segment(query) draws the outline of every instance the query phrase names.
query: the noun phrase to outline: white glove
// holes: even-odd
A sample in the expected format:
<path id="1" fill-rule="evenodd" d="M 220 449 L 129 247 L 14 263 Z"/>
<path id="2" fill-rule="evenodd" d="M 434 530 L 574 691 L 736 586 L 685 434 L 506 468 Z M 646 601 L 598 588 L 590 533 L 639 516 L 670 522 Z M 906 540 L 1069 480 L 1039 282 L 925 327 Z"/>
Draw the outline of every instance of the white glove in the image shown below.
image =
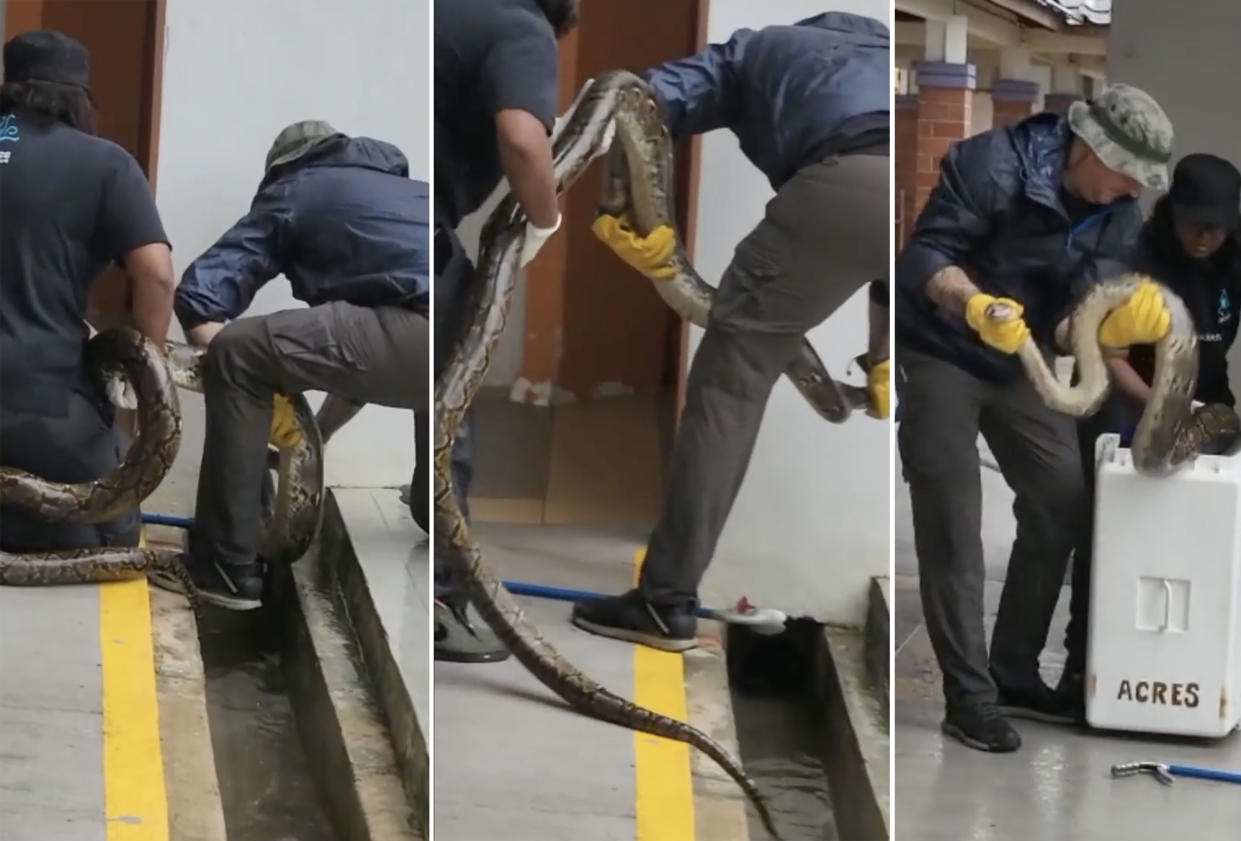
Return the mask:
<path id="1" fill-rule="evenodd" d="M 535 257 L 542 247 L 559 228 L 562 221 L 562 214 L 558 214 L 555 224 L 549 228 L 539 228 L 531 222 L 527 222 L 525 238 L 520 259 L 520 267 L 525 268 Z"/>

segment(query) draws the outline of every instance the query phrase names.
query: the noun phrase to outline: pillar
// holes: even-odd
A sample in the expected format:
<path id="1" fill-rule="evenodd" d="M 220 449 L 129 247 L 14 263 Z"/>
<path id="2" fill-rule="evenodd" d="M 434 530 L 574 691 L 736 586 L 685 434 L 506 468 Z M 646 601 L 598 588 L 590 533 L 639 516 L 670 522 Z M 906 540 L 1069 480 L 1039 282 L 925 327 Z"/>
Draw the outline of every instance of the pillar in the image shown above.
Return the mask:
<path id="1" fill-rule="evenodd" d="M 968 19 L 961 14 L 942 22 L 927 21 L 926 29 L 925 60 L 914 64 L 917 92 L 914 190 L 913 203 L 906 227 L 906 236 L 911 229 L 927 198 L 938 182 L 940 161 L 950 145 L 970 135 L 972 94 L 976 84 L 976 68 L 967 61 Z"/>
<path id="2" fill-rule="evenodd" d="M 1018 79 L 1001 78 L 994 83 L 991 94 L 993 105 L 993 128 L 1000 128 L 1010 126 L 1032 115 L 1039 92 L 1039 88 L 1036 82 Z"/>
<path id="3" fill-rule="evenodd" d="M 896 94 L 895 99 L 894 147 L 895 209 L 900 221 L 895 240 L 898 251 L 907 242 L 913 228 L 916 214 L 915 201 L 917 193 L 918 147 L 918 96 L 910 94 Z"/>
<path id="4" fill-rule="evenodd" d="M 1081 78 L 1076 69 L 1069 65 L 1055 65 L 1052 69 L 1052 90 L 1044 96 L 1044 110 L 1062 114 L 1067 113 L 1069 106 L 1074 102 L 1084 98 L 1081 91 Z"/>

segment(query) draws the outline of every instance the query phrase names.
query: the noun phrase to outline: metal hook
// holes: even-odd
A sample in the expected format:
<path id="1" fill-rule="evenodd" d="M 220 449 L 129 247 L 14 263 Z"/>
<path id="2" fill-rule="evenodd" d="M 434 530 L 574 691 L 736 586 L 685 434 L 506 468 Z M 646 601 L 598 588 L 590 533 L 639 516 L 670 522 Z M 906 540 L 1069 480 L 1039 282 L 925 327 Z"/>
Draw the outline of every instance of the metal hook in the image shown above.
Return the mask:
<path id="1" fill-rule="evenodd" d="M 1145 773 L 1153 774 L 1162 784 L 1171 785 L 1174 781 L 1167 764 L 1150 761 L 1132 761 L 1132 762 L 1113 764 L 1111 771 L 1113 777 L 1125 777 Z"/>

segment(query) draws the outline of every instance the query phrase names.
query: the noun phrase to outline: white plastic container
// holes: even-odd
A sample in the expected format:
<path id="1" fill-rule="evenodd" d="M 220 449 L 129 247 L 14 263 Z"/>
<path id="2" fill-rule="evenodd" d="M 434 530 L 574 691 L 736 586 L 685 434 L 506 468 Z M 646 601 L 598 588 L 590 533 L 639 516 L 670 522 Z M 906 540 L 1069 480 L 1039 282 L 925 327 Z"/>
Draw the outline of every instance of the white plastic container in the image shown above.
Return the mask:
<path id="1" fill-rule="evenodd" d="M 1133 469 L 1128 448 L 1119 448 L 1119 435 L 1101 435 L 1096 445 L 1097 486 L 1086 691 L 1086 718 L 1092 727 L 1166 734 L 1223 737 L 1241 724 L 1241 652 L 1238 623 L 1241 619 L 1241 456 L 1200 456 L 1192 466 L 1164 479 L 1141 476 Z"/>

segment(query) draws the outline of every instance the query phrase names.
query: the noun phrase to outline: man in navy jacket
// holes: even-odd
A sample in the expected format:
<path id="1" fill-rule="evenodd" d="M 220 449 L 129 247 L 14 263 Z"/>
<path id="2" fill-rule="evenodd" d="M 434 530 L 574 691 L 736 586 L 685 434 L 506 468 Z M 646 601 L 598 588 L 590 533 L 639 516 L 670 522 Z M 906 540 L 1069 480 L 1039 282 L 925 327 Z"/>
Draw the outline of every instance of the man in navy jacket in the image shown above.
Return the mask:
<path id="1" fill-rule="evenodd" d="M 410 178 L 407 159 L 394 145 L 365 137 L 352 138 L 317 120 L 288 125 L 277 137 L 268 153 L 265 173 L 249 211 L 188 267 L 176 292 L 174 311 L 191 343 L 208 346 L 204 364 L 206 432 L 189 553 L 191 573 L 205 600 L 233 609 L 259 607 L 264 573 L 257 551 L 260 522 L 260 497 L 269 441 L 286 447 L 298 441 L 287 396 L 316 389 L 355 406 L 369 403 L 421 411 L 428 407 L 429 190 L 427 184 Z M 289 279 L 294 296 L 310 306 L 241 319 L 262 285 L 279 274 Z"/>
<path id="2" fill-rule="evenodd" d="M 1126 260 L 1142 222 L 1136 199 L 1142 188 L 1166 190 L 1173 126 L 1156 102 L 1139 89 L 1117 84 L 1092 101 L 1074 103 L 1067 116 L 1046 113 L 965 139 L 950 148 L 941 163 L 940 181 L 921 212 L 910 242 L 897 259 L 898 436 L 904 476 L 909 485 L 922 600 L 929 635 L 942 671 L 946 708 L 942 729 L 975 749 L 997 752 L 1015 751 L 1022 742 L 1004 715 L 1071 721 L 1083 688 L 1071 673 L 1056 693 L 1039 678 L 1039 661 L 1071 552 L 1088 532 L 1089 516 L 1073 418 L 1050 410 L 1038 396 L 1014 353 L 1030 337 L 1047 356 L 1067 353 L 1068 316 L 1092 285 L 1127 272 Z M 1015 495 L 1016 532 L 989 652 L 983 620 L 984 562 L 981 540 L 981 496 L 977 437 L 982 433 Z M 1104 320 L 1097 338 L 1106 349 L 1155 342 L 1169 330 L 1170 318 L 1157 289 L 1149 282 Z M 987 309 L 998 300 L 1012 306 L 1018 318 L 993 320 Z"/>
<path id="3" fill-rule="evenodd" d="M 878 20 L 833 11 L 788 25 L 743 30 L 693 56 L 648 70 L 645 77 L 664 106 L 673 139 L 726 127 L 734 133 L 748 159 L 765 174 L 776 193 L 759 224 L 740 244 L 719 285 L 708 326 L 689 371 L 686 403 L 672 458 L 670 486 L 661 519 L 651 535 L 638 587 L 618 597 L 581 602 L 574 606 L 573 621 L 586 630 L 667 650 L 683 650 L 695 645 L 697 590 L 743 479 L 772 387 L 797 352 L 806 332 L 820 323 L 870 281 L 872 333 L 869 361 L 873 416 L 887 417 L 887 281 L 889 257 L 889 157 L 890 46 L 888 29 Z M 674 245 L 673 232 L 665 227 L 638 238 L 625 219 L 601 214 L 594 232 L 629 264 L 649 277 L 658 278 Z"/>

